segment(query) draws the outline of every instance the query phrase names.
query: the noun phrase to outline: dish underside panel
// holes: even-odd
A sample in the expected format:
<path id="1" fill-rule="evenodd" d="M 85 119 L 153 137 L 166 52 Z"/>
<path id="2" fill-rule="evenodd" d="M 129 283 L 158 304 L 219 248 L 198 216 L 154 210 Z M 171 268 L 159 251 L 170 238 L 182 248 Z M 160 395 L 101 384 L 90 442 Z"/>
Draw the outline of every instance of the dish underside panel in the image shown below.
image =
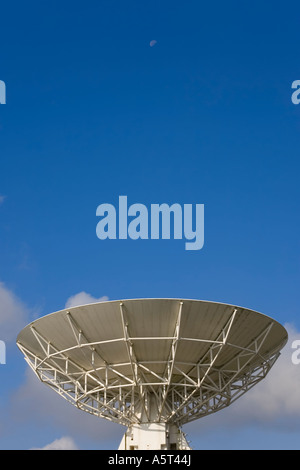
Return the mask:
<path id="1" fill-rule="evenodd" d="M 93 414 L 128 425 L 132 423 L 156 420 L 181 424 L 206 415 L 226 406 L 262 379 L 274 363 L 287 339 L 286 331 L 281 325 L 269 317 L 248 309 L 219 303 L 191 300 L 169 299 L 138 299 L 132 300 L 104 302 L 67 309 L 48 315 L 28 325 L 19 335 L 17 342 L 29 364 L 42 380 L 78 407 Z"/>

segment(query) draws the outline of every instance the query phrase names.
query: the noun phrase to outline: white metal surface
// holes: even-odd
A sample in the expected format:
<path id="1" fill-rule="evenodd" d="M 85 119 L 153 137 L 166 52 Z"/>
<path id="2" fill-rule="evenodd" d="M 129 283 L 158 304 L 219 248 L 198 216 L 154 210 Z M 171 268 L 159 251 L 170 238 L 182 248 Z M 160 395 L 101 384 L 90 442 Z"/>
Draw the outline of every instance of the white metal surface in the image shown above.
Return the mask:
<path id="1" fill-rule="evenodd" d="M 147 423 L 163 423 L 179 427 L 186 423 L 215 412 L 227 406 L 266 376 L 287 340 L 286 330 L 277 322 L 266 315 L 241 307 L 205 301 L 173 299 L 138 299 L 132 300 L 102 302 L 66 309 L 43 317 L 26 326 L 20 333 L 17 339 L 18 346 L 25 356 L 27 362 L 41 380 L 80 409 L 95 415 L 130 427 Z"/>
<path id="2" fill-rule="evenodd" d="M 118 448 L 118 450 L 175 450 L 192 450 L 186 439 L 186 437 L 182 430 L 176 425 L 169 425 L 165 423 L 152 422 L 150 423 L 134 424 L 128 428 L 124 435 Z"/>

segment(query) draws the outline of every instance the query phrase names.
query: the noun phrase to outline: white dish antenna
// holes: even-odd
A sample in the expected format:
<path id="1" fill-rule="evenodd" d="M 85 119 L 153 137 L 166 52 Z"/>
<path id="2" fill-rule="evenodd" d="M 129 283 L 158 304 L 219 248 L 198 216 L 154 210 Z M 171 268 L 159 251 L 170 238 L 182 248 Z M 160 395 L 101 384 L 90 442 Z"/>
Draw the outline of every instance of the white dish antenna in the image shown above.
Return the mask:
<path id="1" fill-rule="evenodd" d="M 267 316 L 249 309 L 220 303 L 195 300 L 169 299 L 137 299 L 131 300 L 101 302 L 62 310 L 43 317 L 26 326 L 18 335 L 17 344 L 39 379 L 81 410 L 123 425 L 128 428 L 118 449 L 190 449 L 181 428 L 185 424 L 225 408 L 264 378 L 274 364 L 287 340 L 287 332 L 279 323 Z"/>

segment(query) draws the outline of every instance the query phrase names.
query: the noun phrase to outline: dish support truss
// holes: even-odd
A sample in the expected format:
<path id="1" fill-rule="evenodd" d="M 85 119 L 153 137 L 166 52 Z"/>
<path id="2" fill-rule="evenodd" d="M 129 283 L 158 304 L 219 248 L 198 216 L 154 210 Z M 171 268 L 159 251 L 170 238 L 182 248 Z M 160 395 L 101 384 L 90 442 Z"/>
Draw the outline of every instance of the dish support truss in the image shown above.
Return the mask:
<path id="1" fill-rule="evenodd" d="M 90 342 L 76 323 L 70 311 L 66 313 L 74 338 L 74 346 L 62 350 L 58 349 L 39 333 L 33 324 L 30 329 L 38 344 L 42 354 L 36 355 L 18 342 L 18 346 L 23 353 L 27 362 L 41 381 L 53 389 L 60 395 L 79 409 L 128 427 L 127 436 L 139 426 L 144 429 L 147 424 L 161 423 L 167 436 L 169 427 L 177 430 L 182 442 L 181 426 L 192 421 L 225 408 L 263 379 L 281 354 L 277 351 L 267 357 L 263 357 L 260 351 L 272 327 L 273 323 L 271 319 L 266 328 L 245 347 L 229 343 L 230 334 L 237 312 L 235 308 L 226 324 L 213 340 L 180 337 L 181 318 L 183 302 L 179 302 L 178 314 L 174 334 L 169 337 L 131 337 L 129 324 L 121 301 L 120 310 L 123 328 L 123 336 L 112 340 L 94 342 Z M 134 346 L 137 341 L 170 341 L 171 345 L 167 361 L 149 361 L 137 360 Z M 95 348 L 106 343 L 124 341 L 128 353 L 121 363 L 107 363 L 103 360 L 104 365 L 95 367 L 96 357 L 102 360 Z M 196 362 L 180 362 L 177 357 L 178 344 L 182 341 L 196 341 L 207 344 L 206 354 Z M 85 370 L 67 355 L 77 348 L 89 359 L 90 368 Z M 236 352 L 229 364 L 223 364 L 221 368 L 214 366 L 221 356 L 223 349 L 228 346 L 234 348 Z M 175 445 L 179 448 L 189 448 L 187 442 L 182 446 L 178 441 L 170 444 L 166 442 L 166 446 Z M 121 371 L 124 366 L 130 366 L 131 375 L 124 375 Z M 165 370 L 161 375 L 154 371 L 155 366 Z M 181 370 L 189 366 L 189 373 Z"/>

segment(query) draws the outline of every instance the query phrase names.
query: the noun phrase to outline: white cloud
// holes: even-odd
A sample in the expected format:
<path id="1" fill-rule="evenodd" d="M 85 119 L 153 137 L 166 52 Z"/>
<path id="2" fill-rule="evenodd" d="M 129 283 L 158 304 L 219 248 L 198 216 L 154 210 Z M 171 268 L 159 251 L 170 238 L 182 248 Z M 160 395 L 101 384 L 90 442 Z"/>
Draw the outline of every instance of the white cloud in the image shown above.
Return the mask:
<path id="1" fill-rule="evenodd" d="M 12 291 L 6 287 L 4 283 L 0 282 L 0 322 L 1 340 L 8 341 L 15 340 L 17 335 L 21 329 L 25 326 L 28 320 L 28 313 L 27 309 L 24 304 L 20 301 Z"/>
<path id="2" fill-rule="evenodd" d="M 3 204 L 4 200 L 5 200 L 6 196 L 4 196 L 0 194 L 0 205 Z"/>
<path id="3" fill-rule="evenodd" d="M 65 308 L 69 308 L 77 306 L 82 305 L 100 302 L 107 301 L 108 297 L 104 296 L 99 298 L 96 298 L 91 295 L 90 294 L 83 291 L 81 292 L 76 294 L 68 298 L 67 302 L 66 303 Z"/>
<path id="4" fill-rule="evenodd" d="M 66 436 L 59 439 L 54 440 L 53 442 L 41 448 L 33 448 L 29 450 L 78 450 L 78 448 L 72 438 Z"/>

